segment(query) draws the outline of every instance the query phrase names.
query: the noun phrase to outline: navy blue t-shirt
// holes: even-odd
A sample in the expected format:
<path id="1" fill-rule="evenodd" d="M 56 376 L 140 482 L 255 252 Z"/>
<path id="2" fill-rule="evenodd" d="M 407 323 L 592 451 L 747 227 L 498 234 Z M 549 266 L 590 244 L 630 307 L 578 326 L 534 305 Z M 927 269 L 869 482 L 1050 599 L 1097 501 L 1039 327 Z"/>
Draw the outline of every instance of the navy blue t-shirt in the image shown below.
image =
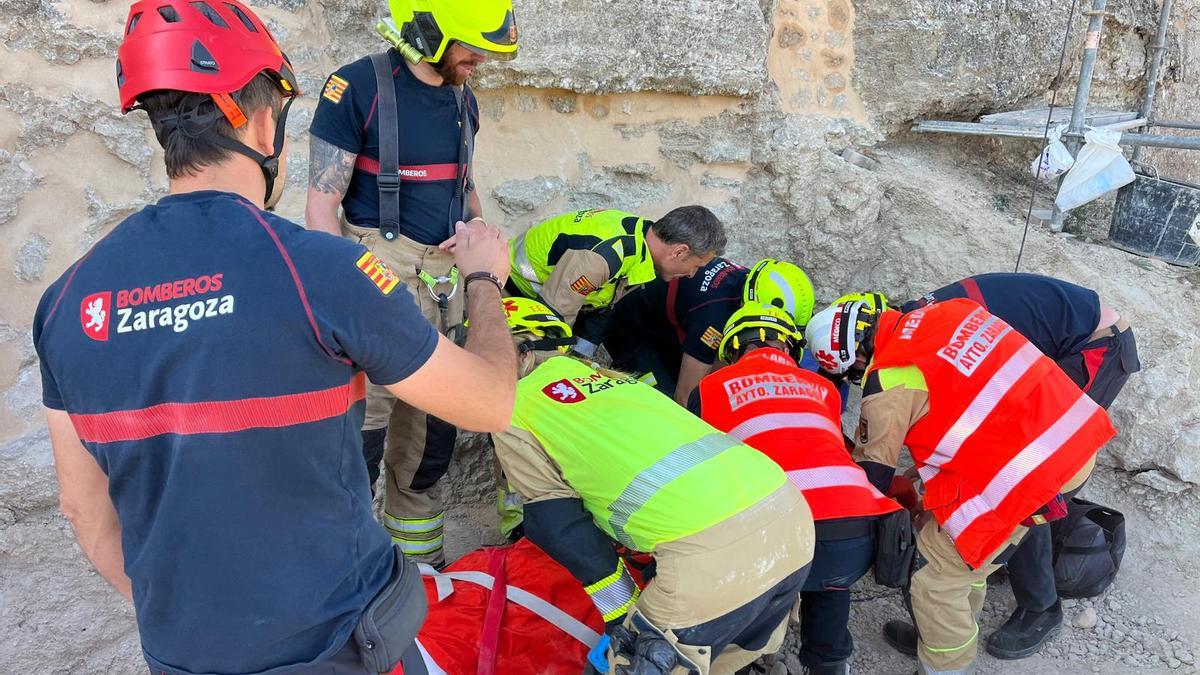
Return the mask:
<path id="1" fill-rule="evenodd" d="M 363 420 L 364 376 L 384 385 L 404 379 L 428 360 L 439 338 L 395 275 L 358 244 L 328 234 L 309 232 L 226 192 L 199 192 L 169 196 L 125 220 L 46 291 L 35 316 L 34 339 L 41 360 L 44 405 L 69 412 L 79 437 L 109 478 L 109 492 L 121 521 L 125 571 L 131 579 L 143 650 L 156 672 L 245 673 L 325 659 L 345 643 L 364 607 L 389 579 L 395 565 L 390 538 L 373 517 L 359 430 Z"/>
<path id="2" fill-rule="evenodd" d="M 955 298 L 969 298 L 1011 326 L 1051 359 L 1058 359 L 1076 353 L 1097 328 L 1101 314 L 1099 297 L 1095 291 L 1051 277 L 1024 273 L 988 273 L 974 276 L 941 288 L 903 306 L 903 311 L 907 312 L 930 303 Z"/>
<path id="3" fill-rule="evenodd" d="M 682 277 L 667 281 L 656 279 L 633 291 L 618 302 L 614 329 L 636 331 L 645 340 L 674 358 L 675 364 L 684 353 L 708 365 L 714 362 L 725 324 L 729 318 L 741 305 L 743 288 L 749 270 L 724 258 L 718 257 L 689 277 Z"/>
<path id="4" fill-rule="evenodd" d="M 461 135 L 458 106 L 451 86 L 432 86 L 417 80 L 396 50 L 389 50 L 398 102 L 400 186 L 399 194 L 401 234 L 422 244 L 437 245 L 448 238 L 450 225 L 462 218 L 462 205 L 455 197 Z M 377 177 L 379 172 L 378 93 L 373 66 L 368 56 L 341 68 L 331 75 L 319 99 L 310 130 L 310 134 L 359 157 L 351 181 L 342 203 L 346 218 L 353 225 L 379 227 L 379 199 Z M 476 131 L 480 128 L 477 101 L 468 88 L 464 99 Z"/>

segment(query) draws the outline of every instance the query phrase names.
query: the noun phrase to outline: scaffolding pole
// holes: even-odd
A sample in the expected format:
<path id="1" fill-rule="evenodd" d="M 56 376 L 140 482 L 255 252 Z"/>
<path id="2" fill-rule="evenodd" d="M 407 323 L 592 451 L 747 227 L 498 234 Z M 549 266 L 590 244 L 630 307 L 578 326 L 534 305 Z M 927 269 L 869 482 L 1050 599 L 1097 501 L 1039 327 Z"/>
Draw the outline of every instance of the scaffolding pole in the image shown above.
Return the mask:
<path id="1" fill-rule="evenodd" d="M 1133 146 L 1135 149 L 1141 147 L 1156 147 L 1195 150 L 1200 150 L 1200 136 L 1180 136 L 1122 133 L 1120 141 L 1121 145 Z"/>
<path id="2" fill-rule="evenodd" d="M 1151 48 L 1152 54 L 1147 76 L 1147 86 L 1139 116 L 1146 119 L 1153 120 L 1153 110 L 1156 93 L 1158 77 L 1166 47 L 1166 40 L 1171 10 L 1172 0 L 1161 0 L 1161 5 L 1155 39 Z M 1142 153 L 1143 146 L 1136 146 L 1131 158 L 1135 162 L 1140 161 Z"/>
<path id="3" fill-rule="evenodd" d="M 1066 134 L 1066 147 L 1073 157 L 1077 155 L 1083 138 L 1084 120 L 1100 43 L 1107 0 L 1093 0 L 1092 9 L 1084 14 L 1090 17 L 1083 56 L 1069 128 Z M 1054 206 L 1050 227 L 1053 232 L 1062 232 L 1066 213 Z"/>
<path id="4" fill-rule="evenodd" d="M 1169 120 L 1153 120 L 1152 126 L 1167 128 L 1172 128 L 1188 130 L 1200 130 L 1200 123 L 1196 122 Z"/>

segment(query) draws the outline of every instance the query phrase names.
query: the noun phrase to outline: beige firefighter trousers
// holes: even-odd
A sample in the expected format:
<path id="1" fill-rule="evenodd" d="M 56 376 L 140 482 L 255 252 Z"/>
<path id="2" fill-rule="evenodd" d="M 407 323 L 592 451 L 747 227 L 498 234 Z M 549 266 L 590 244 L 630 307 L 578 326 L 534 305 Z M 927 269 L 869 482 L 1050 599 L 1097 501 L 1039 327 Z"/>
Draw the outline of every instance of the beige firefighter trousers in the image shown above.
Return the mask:
<path id="1" fill-rule="evenodd" d="M 917 535 L 917 549 L 927 563 L 913 574 L 910 590 L 913 613 L 919 633 L 918 652 L 922 673 L 939 673 L 948 674 L 968 672 L 977 655 L 979 626 L 977 620 L 982 610 L 987 588 L 987 577 L 1002 565 L 993 562 L 1012 547 L 1018 544 L 1028 531 L 1026 527 L 1018 526 L 1007 542 L 999 547 L 982 566 L 972 570 L 963 560 L 949 535 L 941 531 L 936 521 L 930 518 Z M 1081 486 L 1090 474 L 1094 464 L 1094 458 L 1060 490 L 1065 493 Z"/>
<path id="2" fill-rule="evenodd" d="M 384 386 L 369 384 L 363 432 L 388 428 L 383 462 L 384 494 L 384 525 L 404 553 L 417 561 L 437 565 L 444 563 L 443 538 L 444 506 L 439 482 L 450 462 L 456 437 L 455 427 L 396 399 Z M 461 280 L 456 284 L 442 283 L 433 288 L 434 292 L 449 296 L 444 313 L 427 284 L 418 277 L 418 269 L 434 277 L 447 277 L 454 265 L 453 255 L 433 246 L 423 245 L 401 236 L 392 241 L 384 240 L 377 228 L 355 226 L 342 221 L 344 236 L 360 243 L 391 267 L 406 286 L 423 315 L 441 332 L 453 338 L 454 332 L 463 322 L 464 310 Z"/>
<path id="3" fill-rule="evenodd" d="M 710 646 L 681 644 L 676 636 L 677 631 L 714 620 L 747 605 L 811 562 L 815 543 L 814 527 L 811 512 L 801 493 L 788 483 L 748 509 L 696 534 L 659 546 L 655 552 L 656 575 L 640 596 L 634 610 L 661 632 L 676 649 L 699 667 L 700 675 L 729 674 L 750 664 L 761 655 L 773 653 L 781 646 L 789 620 L 786 616 L 761 649 L 749 651 L 730 643 L 714 660 Z M 794 619 L 799 601 L 798 588 L 790 619 Z M 683 667 L 676 667 L 675 674 L 687 673 Z M 615 664 L 615 656 L 609 651 L 610 664 Z M 632 612 L 625 625 L 632 626 Z"/>

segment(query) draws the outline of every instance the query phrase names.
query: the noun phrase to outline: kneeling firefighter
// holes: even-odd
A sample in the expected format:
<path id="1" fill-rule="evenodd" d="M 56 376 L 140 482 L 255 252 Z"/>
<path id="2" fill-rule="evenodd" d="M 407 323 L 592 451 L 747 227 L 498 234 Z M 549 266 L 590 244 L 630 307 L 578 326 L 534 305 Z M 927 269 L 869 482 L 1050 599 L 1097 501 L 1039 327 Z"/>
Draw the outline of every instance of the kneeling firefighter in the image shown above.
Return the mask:
<path id="1" fill-rule="evenodd" d="M 840 302 L 814 316 L 805 335 L 823 369 L 858 380 L 864 375 L 862 410 L 854 456 L 878 490 L 890 486 L 902 445 L 910 450 L 924 493 L 917 538 L 918 558 L 907 595 L 915 624 L 887 622 L 883 637 L 898 650 L 918 656 L 921 673 L 972 673 L 987 577 L 1012 555 L 1030 527 L 1065 515 L 1063 495 L 1084 482 L 1098 450 L 1116 433 L 1105 412 L 1026 338 L 971 300 L 952 298 L 905 314 L 892 310 L 878 311 L 862 301 Z"/>
<path id="2" fill-rule="evenodd" d="M 841 427 L 841 396 L 827 378 L 798 366 L 804 338 L 788 313 L 773 306 L 750 302 L 733 315 L 725 326 L 719 356 L 731 364 L 700 380 L 698 413 L 710 424 L 766 454 L 784 469 L 791 483 L 802 492 L 815 520 L 816 543 L 812 566 L 801 593 L 800 658 L 806 674 L 834 675 L 849 672 L 848 660 L 853 651 L 853 640 L 849 631 L 850 587 L 870 569 L 875 555 L 875 534 L 879 516 L 900 511 L 901 506 L 881 493 L 853 461 L 843 439 Z"/>
<path id="3" fill-rule="evenodd" d="M 813 555 L 812 517 L 802 495 L 789 484 L 782 470 L 766 456 L 709 426 L 648 385 L 561 354 L 572 342 L 570 327 L 539 302 L 523 298 L 507 298 L 504 307 L 519 353 L 521 373 L 512 427 L 493 437 L 498 458 L 510 483 L 525 501 L 525 535 L 578 578 L 603 616 L 610 639 L 605 670 L 618 673 L 728 673 L 778 649 Z M 640 592 L 613 543 L 655 556 L 656 574 Z"/>

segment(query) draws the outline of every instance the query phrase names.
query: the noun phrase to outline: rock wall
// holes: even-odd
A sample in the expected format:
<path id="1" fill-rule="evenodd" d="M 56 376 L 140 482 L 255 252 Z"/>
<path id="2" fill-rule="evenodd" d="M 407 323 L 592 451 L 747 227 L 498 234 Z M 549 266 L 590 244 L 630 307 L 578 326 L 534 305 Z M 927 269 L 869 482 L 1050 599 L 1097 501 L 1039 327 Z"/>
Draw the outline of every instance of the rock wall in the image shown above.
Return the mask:
<path id="1" fill-rule="evenodd" d="M 725 219 L 731 230 L 731 253 L 745 260 L 767 254 L 796 259 L 812 272 L 823 295 L 872 278 L 869 273 L 929 253 L 913 232 L 897 242 L 888 224 L 908 217 L 883 176 L 840 159 L 843 150 L 888 146 L 916 116 L 970 116 L 1044 101 L 1049 87 L 1063 85 L 1060 101 L 1069 101 L 1083 20 L 1076 18 L 1064 81 L 1053 80 L 1068 5 L 1064 0 L 1001 0 L 965 3 L 936 0 L 752 0 L 577 3 L 564 0 L 517 0 L 524 45 L 519 59 L 482 68 L 477 84 L 483 112 L 477 173 L 488 215 L 514 231 L 562 210 L 616 205 L 654 217 L 683 202 L 706 203 Z M 28 334 L 34 308 L 44 286 L 122 218 L 166 191 L 165 174 L 144 114 L 118 115 L 111 67 L 127 4 L 101 0 L 0 0 L 0 229 L 0 260 L 11 273 L 0 284 L 0 440 L 15 439 L 39 426 L 39 377 Z M 384 4 L 375 0 L 261 0 L 255 3 L 295 62 L 307 96 L 290 119 L 289 193 L 280 211 L 299 218 L 307 172 L 307 127 L 322 80 L 335 66 L 382 46 L 370 28 Z M 1134 107 L 1141 93 L 1146 50 L 1157 11 L 1152 0 L 1116 4 L 1108 20 L 1095 93 L 1098 102 Z M 1195 0 L 1178 0 L 1161 95 L 1160 116 L 1186 117 L 1197 101 L 1196 37 L 1200 10 Z M 960 274 L 934 265 L 922 281 L 904 269 L 893 272 L 895 287 L 917 290 Z M 1151 155 L 1184 178 L 1193 175 L 1200 153 Z M 977 250 L 987 233 L 965 221 L 952 232 L 957 250 Z M 953 171 L 929 184 L 930 200 L 944 199 Z M 1090 255 L 1064 244 L 1062 255 L 1086 268 Z M 1196 470 L 1178 467 L 1176 475 L 1199 480 Z"/>

